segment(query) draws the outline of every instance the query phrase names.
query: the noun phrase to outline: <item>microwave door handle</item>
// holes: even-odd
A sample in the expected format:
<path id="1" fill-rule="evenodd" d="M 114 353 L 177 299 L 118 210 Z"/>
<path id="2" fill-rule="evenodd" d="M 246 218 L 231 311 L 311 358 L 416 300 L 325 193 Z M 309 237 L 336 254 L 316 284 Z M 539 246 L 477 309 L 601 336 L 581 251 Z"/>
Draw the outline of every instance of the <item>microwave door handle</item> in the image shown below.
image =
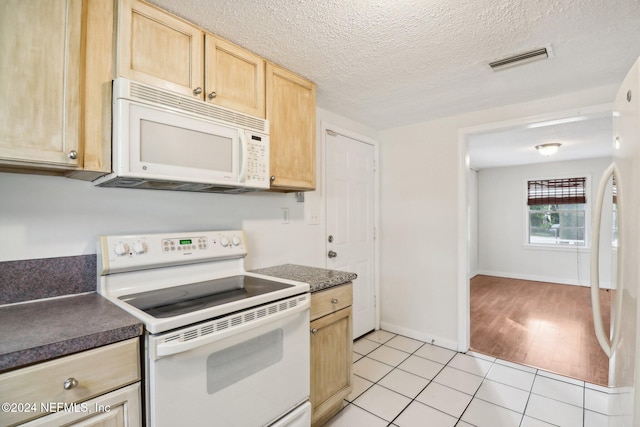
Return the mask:
<path id="1" fill-rule="evenodd" d="M 247 150 L 248 150 L 246 138 L 246 133 L 242 130 L 239 134 L 240 148 L 241 164 L 241 168 L 239 176 L 239 182 L 244 185 L 246 176 L 248 159 L 248 154 Z"/>

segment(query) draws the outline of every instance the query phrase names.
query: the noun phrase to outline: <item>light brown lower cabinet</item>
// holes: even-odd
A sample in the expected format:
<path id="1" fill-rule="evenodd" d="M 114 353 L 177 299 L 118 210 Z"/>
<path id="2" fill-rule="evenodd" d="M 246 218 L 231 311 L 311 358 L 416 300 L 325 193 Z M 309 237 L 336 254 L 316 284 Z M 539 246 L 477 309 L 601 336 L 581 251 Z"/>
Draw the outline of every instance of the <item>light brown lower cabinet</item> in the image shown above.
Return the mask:
<path id="1" fill-rule="evenodd" d="M 140 400 L 140 381 L 128 386 L 103 395 L 89 401 L 63 408 L 59 412 L 22 424 L 23 427 L 57 427 L 61 426 L 70 427 L 140 427 L 142 410 Z"/>
<path id="2" fill-rule="evenodd" d="M 78 426 L 107 427 L 139 427 L 141 423 L 141 405 L 139 339 L 135 338 L 0 374 L 0 394 L 4 402 L 3 409 L 0 413 L 0 425 L 5 426 L 23 425 L 31 427 Z M 20 424 L 29 420 L 26 424 Z"/>
<path id="3" fill-rule="evenodd" d="M 320 426 L 342 409 L 345 399 L 352 390 L 353 341 L 352 322 L 352 284 L 349 283 L 312 294 L 311 301 L 311 321 L 310 325 L 311 335 L 311 386 L 310 399 L 312 407 L 312 426 Z"/>

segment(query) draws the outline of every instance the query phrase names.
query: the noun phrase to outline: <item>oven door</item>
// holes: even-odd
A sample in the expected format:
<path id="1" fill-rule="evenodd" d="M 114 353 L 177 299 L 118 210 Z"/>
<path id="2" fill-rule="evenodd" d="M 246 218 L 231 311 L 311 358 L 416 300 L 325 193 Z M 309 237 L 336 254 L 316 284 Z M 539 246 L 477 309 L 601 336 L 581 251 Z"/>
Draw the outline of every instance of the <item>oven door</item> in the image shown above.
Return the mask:
<path id="1" fill-rule="evenodd" d="M 148 424 L 153 427 L 196 426 L 233 426 L 298 425 L 294 423 L 276 424 L 309 399 L 309 299 L 294 298 L 283 302 L 274 303 L 175 331 L 147 336 L 147 408 Z M 258 312 L 269 311 L 270 307 L 281 308 L 290 301 L 298 301 L 291 307 L 286 307 L 280 312 L 242 323 L 242 319 L 255 319 Z"/>

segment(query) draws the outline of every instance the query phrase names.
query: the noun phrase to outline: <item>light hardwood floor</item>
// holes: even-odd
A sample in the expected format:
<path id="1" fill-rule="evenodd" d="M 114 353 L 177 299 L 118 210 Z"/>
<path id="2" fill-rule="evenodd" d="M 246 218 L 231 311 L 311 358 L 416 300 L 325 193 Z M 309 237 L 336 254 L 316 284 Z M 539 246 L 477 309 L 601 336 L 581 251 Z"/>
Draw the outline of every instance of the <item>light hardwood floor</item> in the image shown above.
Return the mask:
<path id="1" fill-rule="evenodd" d="M 607 385 L 608 373 L 608 359 L 599 346 L 595 337 L 590 297 L 590 289 L 586 287 L 556 284 L 478 275 L 471 280 L 470 291 L 471 321 L 471 349 L 475 351 L 513 362 L 535 367 L 599 385 Z M 615 291 L 600 290 L 600 298 L 605 332 L 609 330 L 610 305 Z"/>

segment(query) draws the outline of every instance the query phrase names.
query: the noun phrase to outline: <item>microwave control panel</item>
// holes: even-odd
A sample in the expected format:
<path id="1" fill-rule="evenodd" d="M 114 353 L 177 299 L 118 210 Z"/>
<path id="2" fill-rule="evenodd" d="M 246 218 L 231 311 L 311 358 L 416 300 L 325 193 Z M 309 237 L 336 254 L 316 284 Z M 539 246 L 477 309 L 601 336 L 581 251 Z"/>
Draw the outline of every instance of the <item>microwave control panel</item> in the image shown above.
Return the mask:
<path id="1" fill-rule="evenodd" d="M 270 163 L 269 136 L 248 131 L 244 134 L 247 148 L 246 151 L 247 155 L 246 164 L 245 187 L 254 188 L 266 189 L 270 188 Z"/>

